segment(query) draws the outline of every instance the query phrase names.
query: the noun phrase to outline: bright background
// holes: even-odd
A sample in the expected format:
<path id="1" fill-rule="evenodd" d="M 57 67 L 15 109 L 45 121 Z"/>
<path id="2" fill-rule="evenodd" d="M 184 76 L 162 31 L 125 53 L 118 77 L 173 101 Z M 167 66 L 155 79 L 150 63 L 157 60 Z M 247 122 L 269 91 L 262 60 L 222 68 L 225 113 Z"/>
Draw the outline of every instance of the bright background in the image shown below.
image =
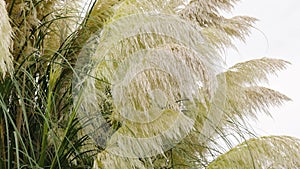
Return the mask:
<path id="1" fill-rule="evenodd" d="M 273 0 L 243 0 L 236 4 L 234 11 L 229 15 L 247 15 L 259 19 L 249 38 L 247 38 L 246 44 L 237 41 L 238 52 L 232 50 L 228 51 L 227 60 L 228 65 L 233 65 L 234 63 L 251 59 L 265 57 L 280 58 L 288 61 L 292 63 L 287 69 L 278 73 L 278 77 L 274 76 L 270 77 L 269 87 L 285 94 L 294 101 L 287 102 L 282 106 L 270 109 L 272 114 L 273 118 L 263 115 L 258 115 L 259 121 L 257 122 L 253 122 L 254 128 L 257 133 L 261 135 L 288 135 L 300 138 L 300 57 L 300 0 L 294 0 L 277 1 Z"/>

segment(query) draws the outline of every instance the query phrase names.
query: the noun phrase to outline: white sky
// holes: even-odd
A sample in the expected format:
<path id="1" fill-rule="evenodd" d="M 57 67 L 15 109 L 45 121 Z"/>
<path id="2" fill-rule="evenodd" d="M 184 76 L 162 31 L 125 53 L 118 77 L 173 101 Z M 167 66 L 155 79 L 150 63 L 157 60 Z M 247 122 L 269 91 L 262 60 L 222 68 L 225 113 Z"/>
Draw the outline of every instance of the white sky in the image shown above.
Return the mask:
<path id="1" fill-rule="evenodd" d="M 300 138 L 300 73 L 300 0 L 294 0 L 276 1 L 274 0 L 243 0 L 236 5 L 232 13 L 234 15 L 247 15 L 259 19 L 255 26 L 256 26 L 257 30 L 253 29 L 251 36 L 247 39 L 246 44 L 238 42 L 237 45 L 240 52 L 229 51 L 227 57 L 227 63 L 231 65 L 236 62 L 257 58 L 266 57 L 280 58 L 288 61 L 292 63 L 292 65 L 288 66 L 288 69 L 281 72 L 276 76 L 272 77 L 269 84 L 270 88 L 280 91 L 290 97 L 293 101 L 285 103 L 284 105 L 278 108 L 272 108 L 271 111 L 273 118 L 262 115 L 259 116 L 259 122 L 253 124 L 257 132 L 262 135 L 288 135 Z"/>

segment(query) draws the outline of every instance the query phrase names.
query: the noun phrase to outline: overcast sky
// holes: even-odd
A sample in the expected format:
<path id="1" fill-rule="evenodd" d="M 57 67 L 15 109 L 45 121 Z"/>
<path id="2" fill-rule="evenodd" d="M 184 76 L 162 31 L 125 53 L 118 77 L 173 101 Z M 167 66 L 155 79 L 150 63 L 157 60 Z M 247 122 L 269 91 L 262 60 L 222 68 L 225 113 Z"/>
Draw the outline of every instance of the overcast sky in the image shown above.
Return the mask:
<path id="1" fill-rule="evenodd" d="M 230 65 L 236 62 L 257 58 L 266 57 L 280 58 L 288 61 L 292 63 L 287 69 L 279 73 L 277 77 L 272 77 L 269 84 L 270 87 L 283 93 L 290 97 L 293 101 L 285 103 L 284 105 L 278 108 L 272 108 L 271 111 L 273 119 L 269 117 L 260 115 L 259 118 L 259 122 L 254 123 L 257 132 L 262 135 L 288 135 L 300 138 L 300 0 L 294 0 L 276 1 L 272 0 L 243 0 L 236 5 L 232 13 L 234 15 L 247 15 L 259 19 L 255 26 L 256 26 L 257 30 L 253 30 L 251 35 L 247 40 L 246 44 L 238 42 L 237 45 L 240 52 L 228 51 L 227 62 Z"/>

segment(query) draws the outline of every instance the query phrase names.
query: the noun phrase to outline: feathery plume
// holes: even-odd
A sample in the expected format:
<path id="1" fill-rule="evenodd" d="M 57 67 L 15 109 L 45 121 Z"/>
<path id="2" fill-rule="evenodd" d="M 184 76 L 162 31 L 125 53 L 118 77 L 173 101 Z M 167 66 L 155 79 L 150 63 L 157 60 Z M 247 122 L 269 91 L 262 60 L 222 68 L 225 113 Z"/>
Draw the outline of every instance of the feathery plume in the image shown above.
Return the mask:
<path id="1" fill-rule="evenodd" d="M 5 7 L 6 4 L 5 4 L 4 0 L 0 0 L 0 40 L 1 38 L 0 45 L 0 71 L 4 77 L 6 73 L 7 72 L 11 73 L 13 70 L 12 56 L 9 50 L 10 50 L 12 43 L 12 29 L 9 20 L 8 14 Z"/>

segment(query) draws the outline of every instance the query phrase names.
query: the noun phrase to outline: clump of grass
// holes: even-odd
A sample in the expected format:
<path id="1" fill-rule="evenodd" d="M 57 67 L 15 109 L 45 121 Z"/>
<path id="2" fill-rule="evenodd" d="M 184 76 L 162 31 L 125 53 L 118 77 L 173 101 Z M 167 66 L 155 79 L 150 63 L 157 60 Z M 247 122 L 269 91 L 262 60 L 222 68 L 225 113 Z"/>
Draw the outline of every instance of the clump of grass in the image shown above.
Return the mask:
<path id="1" fill-rule="evenodd" d="M 79 43 L 75 43 L 78 32 L 85 27 L 84 20 L 80 14 L 84 8 L 73 2 L 49 1 L 20 1 L 18 0 L 8 1 L 6 6 L 2 0 L 0 2 L 0 14 L 1 18 L 0 29 L 0 35 L 1 39 L 0 46 L 0 69 L 3 76 L 8 70 L 11 76 L 4 76 L 0 81 L 0 164 L 0 168 L 87 168 L 92 165 L 96 147 L 89 144 L 89 136 L 80 133 L 82 128 L 76 115 L 76 111 L 73 107 L 71 92 L 71 78 L 65 78 L 65 71 L 72 71 L 72 66 L 71 61 L 76 59 L 74 54 L 80 47 Z M 13 42 L 13 48 L 10 48 Z M 14 34 L 13 38 L 10 36 Z"/>

